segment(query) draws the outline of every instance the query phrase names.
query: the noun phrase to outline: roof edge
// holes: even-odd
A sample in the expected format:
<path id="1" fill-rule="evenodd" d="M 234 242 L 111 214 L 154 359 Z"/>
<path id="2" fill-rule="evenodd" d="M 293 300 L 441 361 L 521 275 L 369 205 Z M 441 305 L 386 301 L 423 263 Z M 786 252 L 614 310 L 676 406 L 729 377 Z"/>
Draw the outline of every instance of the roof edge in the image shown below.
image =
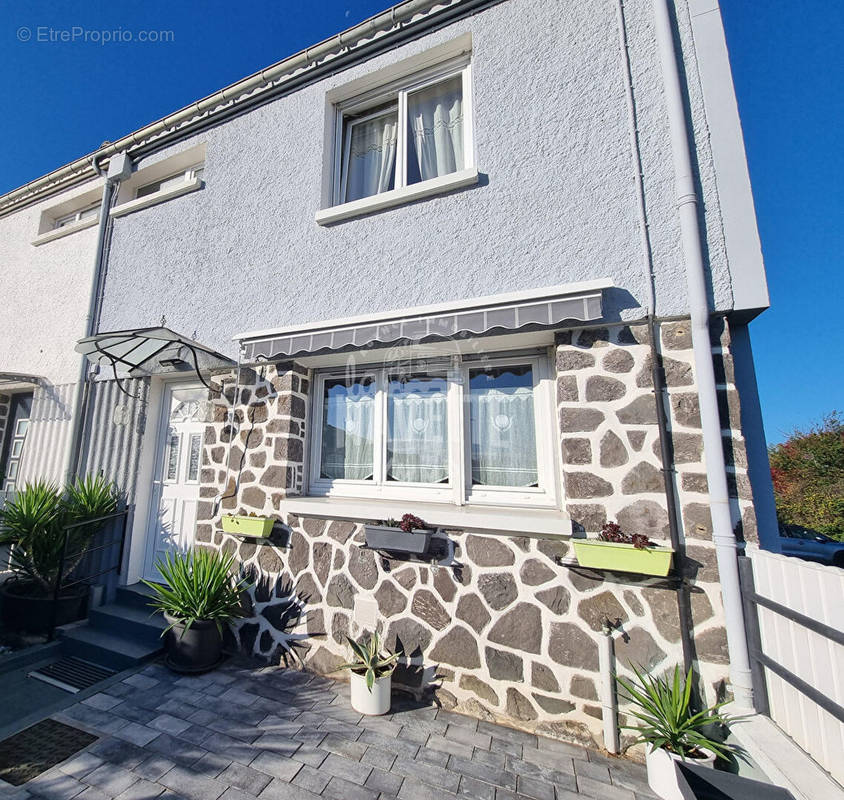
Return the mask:
<path id="1" fill-rule="evenodd" d="M 489 0 L 405 0 L 345 30 L 217 91 L 96 150 L 0 196 L 0 217 L 43 198 L 72 187 L 84 181 L 98 177 L 94 164 L 102 166 L 116 153 L 132 151 L 158 140 L 176 135 L 182 139 L 201 123 L 248 101 L 323 63 L 330 61 L 376 39 L 405 30 L 432 16 L 439 16 L 456 7 L 471 7 L 489 5 Z"/>

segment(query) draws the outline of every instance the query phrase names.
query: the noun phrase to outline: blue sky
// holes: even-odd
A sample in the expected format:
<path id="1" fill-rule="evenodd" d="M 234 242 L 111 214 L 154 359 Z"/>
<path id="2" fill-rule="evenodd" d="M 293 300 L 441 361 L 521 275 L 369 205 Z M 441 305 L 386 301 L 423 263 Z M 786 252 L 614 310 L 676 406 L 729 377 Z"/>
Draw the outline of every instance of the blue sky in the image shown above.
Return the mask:
<path id="1" fill-rule="evenodd" d="M 779 442 L 796 426 L 806 426 L 837 407 L 842 410 L 844 327 L 838 319 L 842 287 L 841 267 L 844 250 L 844 150 L 840 143 L 844 122 L 844 3 L 825 0 L 721 0 L 773 304 L 751 327 L 768 441 Z M 384 9 L 385 0 L 356 0 L 301 3 L 263 0 L 242 4 L 212 0 L 151 0 L 139 5 L 101 0 L 13 3 L 0 4 L 0 89 L 5 116 L 0 132 L 0 192 L 8 191 L 223 86 Z M 140 31 L 165 32 L 160 43 L 138 42 Z M 101 43 L 108 35 L 114 39 L 133 35 L 134 41 Z M 76 40 L 62 43 L 62 30 Z"/>

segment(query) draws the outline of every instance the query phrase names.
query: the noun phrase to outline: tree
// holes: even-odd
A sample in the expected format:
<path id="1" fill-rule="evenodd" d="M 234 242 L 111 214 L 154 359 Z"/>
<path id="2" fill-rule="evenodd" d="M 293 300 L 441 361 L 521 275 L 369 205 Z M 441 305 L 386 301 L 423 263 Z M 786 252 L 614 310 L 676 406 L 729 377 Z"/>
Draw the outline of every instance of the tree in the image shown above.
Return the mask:
<path id="1" fill-rule="evenodd" d="M 844 421 L 838 411 L 833 411 L 819 424 L 806 431 L 795 430 L 785 442 L 768 448 L 778 516 L 781 523 L 799 525 L 819 531 L 844 541 Z"/>

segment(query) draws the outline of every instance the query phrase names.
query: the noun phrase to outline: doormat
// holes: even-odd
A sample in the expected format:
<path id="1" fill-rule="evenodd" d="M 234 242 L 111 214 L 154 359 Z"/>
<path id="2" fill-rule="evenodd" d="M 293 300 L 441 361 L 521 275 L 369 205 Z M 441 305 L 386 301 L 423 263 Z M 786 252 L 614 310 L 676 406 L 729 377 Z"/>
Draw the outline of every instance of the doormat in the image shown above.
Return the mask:
<path id="1" fill-rule="evenodd" d="M 63 658 L 28 673 L 28 677 L 42 681 L 72 693 L 77 693 L 94 685 L 114 675 L 115 671 L 75 658 Z"/>
<path id="2" fill-rule="evenodd" d="M 46 719 L 0 742 L 0 778 L 16 787 L 34 778 L 88 746 L 99 738 L 84 731 L 51 719 Z"/>

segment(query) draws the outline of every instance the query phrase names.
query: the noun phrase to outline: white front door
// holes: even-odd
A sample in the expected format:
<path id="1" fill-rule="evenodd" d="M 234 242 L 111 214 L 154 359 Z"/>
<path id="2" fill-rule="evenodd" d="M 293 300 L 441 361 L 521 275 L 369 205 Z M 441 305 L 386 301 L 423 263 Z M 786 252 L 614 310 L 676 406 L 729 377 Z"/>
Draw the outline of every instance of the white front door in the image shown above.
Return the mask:
<path id="1" fill-rule="evenodd" d="M 144 578 L 159 582 L 163 580 L 155 565 L 166 553 L 185 552 L 193 546 L 199 490 L 199 477 L 203 438 L 208 415 L 207 388 L 197 384 L 168 384 L 164 386 L 152 489 L 150 497 L 150 513 L 148 521 Z"/>

